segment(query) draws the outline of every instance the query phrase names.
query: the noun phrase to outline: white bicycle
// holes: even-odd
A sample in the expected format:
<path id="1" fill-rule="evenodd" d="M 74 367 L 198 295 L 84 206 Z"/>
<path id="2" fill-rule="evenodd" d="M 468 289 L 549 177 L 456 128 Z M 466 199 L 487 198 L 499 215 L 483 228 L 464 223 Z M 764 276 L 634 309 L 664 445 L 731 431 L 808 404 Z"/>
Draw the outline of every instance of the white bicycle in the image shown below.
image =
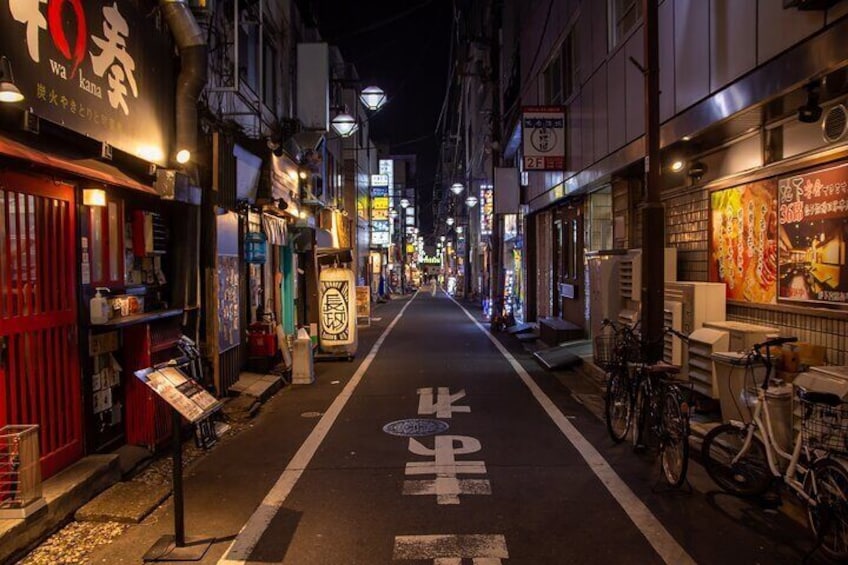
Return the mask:
<path id="1" fill-rule="evenodd" d="M 705 436 L 702 449 L 703 462 L 710 476 L 724 491 L 741 496 L 752 497 L 762 495 L 775 483 L 789 488 L 806 506 L 809 525 L 820 547 L 832 557 L 842 562 L 848 559 L 848 468 L 843 460 L 835 456 L 848 454 L 848 411 L 838 396 L 830 393 L 796 390 L 802 410 L 801 433 L 797 434 L 791 454 L 782 449 L 775 438 L 770 417 L 767 393 L 772 374 L 772 360 L 768 348 L 796 341 L 798 338 L 775 338 L 754 346 L 747 356 L 746 367 L 750 368 L 758 361 L 765 365 L 766 372 L 762 385 L 757 387 L 757 402 L 749 423 L 734 421 L 717 426 Z M 778 465 L 778 458 L 788 462 L 784 473 Z"/>

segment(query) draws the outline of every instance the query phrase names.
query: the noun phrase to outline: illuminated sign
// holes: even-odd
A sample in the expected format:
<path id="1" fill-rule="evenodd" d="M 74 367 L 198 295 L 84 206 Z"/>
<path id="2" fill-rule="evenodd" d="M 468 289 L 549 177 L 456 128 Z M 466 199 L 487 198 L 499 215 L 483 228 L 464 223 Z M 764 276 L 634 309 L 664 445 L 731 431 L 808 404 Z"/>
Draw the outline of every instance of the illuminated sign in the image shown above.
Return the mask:
<path id="1" fill-rule="evenodd" d="M 172 44 L 167 27 L 153 25 L 145 6 L 137 2 L 94 2 L 86 0 L 12 0 L 3 3 L 0 13 L 0 51 L 12 64 L 16 84 L 26 98 L 26 105 L 37 116 L 155 163 L 165 165 L 171 142 L 174 94 Z"/>
<path id="2" fill-rule="evenodd" d="M 320 323 L 319 338 L 321 347 L 349 345 L 356 343 L 356 315 L 355 278 L 353 273 L 350 269 L 336 268 L 322 269 L 319 282 L 320 306 Z"/>
<path id="3" fill-rule="evenodd" d="M 389 180 L 387 176 L 382 174 L 371 174 L 371 183 L 372 187 L 389 187 Z"/>
<path id="4" fill-rule="evenodd" d="M 558 171 L 564 170 L 565 156 L 565 109 L 560 106 L 536 106 L 522 108 L 522 137 L 523 169 L 528 171 L 532 170 L 541 171 L 553 170 Z"/>
<path id="5" fill-rule="evenodd" d="M 491 185 L 481 185 L 480 194 L 480 219 L 481 235 L 486 236 L 492 234 L 493 212 L 493 191 Z"/>

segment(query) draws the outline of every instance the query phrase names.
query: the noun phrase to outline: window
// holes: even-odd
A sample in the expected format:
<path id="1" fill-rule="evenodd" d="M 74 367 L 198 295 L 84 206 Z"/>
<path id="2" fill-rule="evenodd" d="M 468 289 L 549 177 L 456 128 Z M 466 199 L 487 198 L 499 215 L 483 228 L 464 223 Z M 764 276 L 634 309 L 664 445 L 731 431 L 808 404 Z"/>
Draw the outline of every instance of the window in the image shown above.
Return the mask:
<path id="1" fill-rule="evenodd" d="M 609 0 L 609 50 L 614 49 L 627 34 L 641 21 L 642 13 L 642 0 Z"/>
<path id="2" fill-rule="evenodd" d="M 91 273 L 91 286 L 103 286 L 120 285 L 124 283 L 123 215 L 122 206 L 119 201 L 108 200 L 106 207 L 91 207 L 89 217 L 90 227 Z"/>
<path id="3" fill-rule="evenodd" d="M 252 89 L 254 93 L 259 93 L 259 75 L 260 69 L 258 69 L 259 55 L 259 42 L 258 23 L 253 16 L 244 11 L 241 21 L 238 26 L 238 36 L 239 78 L 244 84 Z"/>
<path id="4" fill-rule="evenodd" d="M 277 94 L 278 90 L 277 81 L 277 69 L 279 64 L 276 47 L 272 43 L 266 35 L 264 45 L 263 64 L 264 68 L 263 75 L 263 99 L 266 106 L 276 113 L 277 110 Z"/>
<path id="5" fill-rule="evenodd" d="M 548 65 L 543 72 L 543 94 L 542 98 L 545 104 L 558 105 L 563 103 L 562 88 L 562 83 L 561 62 L 559 52 L 552 61 Z"/>
<path id="6" fill-rule="evenodd" d="M 578 76 L 578 60 L 576 51 L 577 47 L 575 27 L 569 32 L 562 44 L 561 49 L 562 81 L 562 97 L 563 101 L 568 100 L 576 91 Z"/>
<path id="7" fill-rule="evenodd" d="M 589 221 L 586 223 L 588 239 L 586 249 L 594 251 L 605 249 L 610 249 L 614 247 L 613 234 L 613 211 L 612 192 L 611 187 L 608 186 L 591 194 L 589 198 Z"/>

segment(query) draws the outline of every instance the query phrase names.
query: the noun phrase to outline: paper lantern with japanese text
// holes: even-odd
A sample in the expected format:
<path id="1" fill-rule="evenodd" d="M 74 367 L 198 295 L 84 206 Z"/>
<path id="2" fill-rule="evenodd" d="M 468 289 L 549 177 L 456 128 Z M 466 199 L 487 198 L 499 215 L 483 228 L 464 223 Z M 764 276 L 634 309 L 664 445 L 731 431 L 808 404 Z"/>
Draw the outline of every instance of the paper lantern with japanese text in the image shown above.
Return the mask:
<path id="1" fill-rule="evenodd" d="M 355 277 L 352 270 L 343 268 L 329 268 L 322 270 L 319 280 L 319 309 L 320 313 L 319 332 L 319 343 L 322 349 L 326 349 L 341 346 L 351 346 L 355 349 L 357 337 L 355 288 Z"/>

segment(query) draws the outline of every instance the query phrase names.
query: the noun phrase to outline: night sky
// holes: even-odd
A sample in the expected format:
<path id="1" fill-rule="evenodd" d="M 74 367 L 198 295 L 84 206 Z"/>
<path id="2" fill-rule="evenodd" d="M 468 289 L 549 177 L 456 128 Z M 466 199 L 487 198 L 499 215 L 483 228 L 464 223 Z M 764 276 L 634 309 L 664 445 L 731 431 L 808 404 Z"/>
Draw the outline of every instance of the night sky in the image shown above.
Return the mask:
<path id="1" fill-rule="evenodd" d="M 394 154 L 416 154 L 418 159 L 419 206 L 423 234 L 430 232 L 432 191 L 438 152 L 438 141 L 435 133 L 438 117 L 444 100 L 449 62 L 450 37 L 453 8 L 453 0 L 365 0 L 359 1 L 311 0 L 310 4 L 323 39 L 340 48 L 345 60 L 355 65 L 364 86 L 374 84 L 384 89 L 390 101 L 371 119 L 373 140 L 388 144 Z"/>

